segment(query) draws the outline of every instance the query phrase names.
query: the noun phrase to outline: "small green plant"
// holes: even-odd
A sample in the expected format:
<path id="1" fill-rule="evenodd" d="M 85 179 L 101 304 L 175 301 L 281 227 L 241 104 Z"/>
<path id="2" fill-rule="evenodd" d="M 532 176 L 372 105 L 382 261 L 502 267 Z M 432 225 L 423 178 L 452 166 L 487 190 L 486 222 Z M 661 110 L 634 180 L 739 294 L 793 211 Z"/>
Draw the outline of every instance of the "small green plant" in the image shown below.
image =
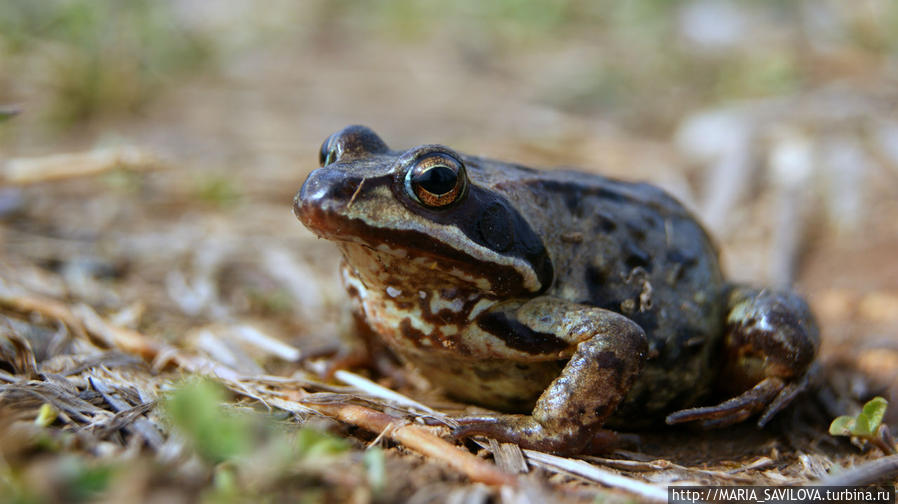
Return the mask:
<path id="1" fill-rule="evenodd" d="M 374 446 L 365 451 L 363 458 L 363 462 L 365 466 L 369 484 L 374 492 L 379 492 L 384 488 L 386 483 L 386 473 L 384 452 L 381 448 Z"/>
<path id="2" fill-rule="evenodd" d="M 295 451 L 300 457 L 311 460 L 316 460 L 325 457 L 339 454 L 345 452 L 349 449 L 349 444 L 344 440 L 322 431 L 310 428 L 302 428 L 296 433 L 295 446 Z"/>
<path id="3" fill-rule="evenodd" d="M 263 458 L 273 474 L 286 469 L 295 461 L 308 461 L 319 466 L 324 458 L 340 455 L 348 451 L 351 445 L 345 440 L 314 428 L 304 427 L 295 431 L 295 436 L 290 435 L 282 429 L 278 429 L 270 415 L 240 409 L 228 404 L 226 389 L 219 384 L 207 379 L 190 379 L 177 388 L 162 402 L 166 415 L 205 461 L 219 466 L 216 478 L 221 478 L 215 485 L 228 489 L 232 479 L 249 470 Z"/>
<path id="4" fill-rule="evenodd" d="M 238 455 L 247 453 L 252 448 L 252 419 L 247 415 L 224 406 L 225 398 L 225 390 L 219 385 L 207 380 L 191 380 L 175 390 L 164 402 L 165 411 L 177 428 L 188 437 L 199 454 L 206 460 L 213 463 L 218 463 Z"/>
<path id="5" fill-rule="evenodd" d="M 79 457 L 72 457 L 63 464 L 62 471 L 65 477 L 66 498 L 71 502 L 84 502 L 99 497 L 110 485 L 114 476 L 114 471 L 112 467 L 107 465 L 98 465 Z"/>
<path id="6" fill-rule="evenodd" d="M 840 416 L 833 420 L 829 429 L 830 434 L 836 436 L 850 436 L 854 439 L 871 443 L 887 454 L 895 454 L 895 444 L 888 430 L 887 425 L 882 423 L 888 404 L 883 397 L 875 397 L 864 405 L 861 412 L 855 416 Z"/>
<path id="7" fill-rule="evenodd" d="M 58 418 L 59 412 L 54 406 L 49 403 L 44 403 L 41 407 L 37 416 L 34 421 L 35 425 L 42 427 L 48 427 Z"/>

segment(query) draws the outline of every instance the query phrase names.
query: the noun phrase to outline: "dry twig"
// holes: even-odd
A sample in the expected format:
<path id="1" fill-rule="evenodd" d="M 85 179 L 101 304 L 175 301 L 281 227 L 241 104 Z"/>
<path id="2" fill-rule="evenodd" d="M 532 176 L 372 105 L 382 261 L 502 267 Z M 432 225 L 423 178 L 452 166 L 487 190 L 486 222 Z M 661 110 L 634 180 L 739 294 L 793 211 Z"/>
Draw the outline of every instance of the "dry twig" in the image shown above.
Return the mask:
<path id="1" fill-rule="evenodd" d="M 143 170 L 159 165 L 158 160 L 148 152 L 132 147 L 116 147 L 80 153 L 60 154 L 31 158 L 19 158 L 7 160 L 4 166 L 0 165 L 0 184 L 21 185 L 95 175 L 123 167 L 131 169 Z"/>
<path id="2" fill-rule="evenodd" d="M 898 476 L 898 455 L 892 455 L 877 459 L 843 471 L 837 474 L 824 478 L 813 483 L 814 485 L 829 486 L 854 486 L 874 484 L 880 482 L 893 482 Z"/>
<path id="3" fill-rule="evenodd" d="M 667 496 L 666 489 L 604 470 L 596 466 L 580 460 L 560 457 L 532 450 L 523 450 L 530 462 L 554 471 L 560 470 L 569 473 L 615 488 L 619 488 L 652 502 L 667 502 Z"/>

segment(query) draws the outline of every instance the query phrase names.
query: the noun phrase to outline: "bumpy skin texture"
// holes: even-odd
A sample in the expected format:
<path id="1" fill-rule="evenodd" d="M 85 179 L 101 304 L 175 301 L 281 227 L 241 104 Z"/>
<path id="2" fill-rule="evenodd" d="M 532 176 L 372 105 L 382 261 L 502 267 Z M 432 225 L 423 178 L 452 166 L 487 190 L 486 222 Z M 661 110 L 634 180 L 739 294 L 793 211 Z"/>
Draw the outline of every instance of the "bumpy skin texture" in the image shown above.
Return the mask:
<path id="1" fill-rule="evenodd" d="M 392 350 L 452 396 L 509 413 L 461 419 L 458 436 L 483 434 L 544 450 L 572 454 L 586 448 L 603 426 L 640 427 L 667 415 L 668 424 L 697 420 L 710 428 L 740 421 L 766 408 L 762 424 L 800 392 L 818 347 L 817 330 L 806 304 L 794 294 L 730 286 L 721 277 L 715 248 L 702 228 L 678 202 L 656 187 L 570 171 L 542 171 L 461 154 L 439 145 L 427 145 L 394 152 L 368 128 L 353 125 L 329 137 L 322 146 L 321 168 L 311 173 L 293 202 L 296 215 L 309 229 L 338 245 L 344 257 L 343 278 L 358 313 Z M 678 411 L 702 403 L 716 387 L 719 378 L 734 399 L 719 405 Z"/>

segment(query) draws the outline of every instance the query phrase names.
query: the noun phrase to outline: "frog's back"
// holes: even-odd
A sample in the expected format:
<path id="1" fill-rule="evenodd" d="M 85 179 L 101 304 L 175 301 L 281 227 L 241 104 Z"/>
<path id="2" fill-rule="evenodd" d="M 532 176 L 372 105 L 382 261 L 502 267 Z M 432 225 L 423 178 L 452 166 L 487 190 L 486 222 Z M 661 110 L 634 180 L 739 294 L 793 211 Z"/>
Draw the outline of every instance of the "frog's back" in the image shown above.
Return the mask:
<path id="1" fill-rule="evenodd" d="M 555 280 L 546 294 L 611 310 L 628 316 L 643 328 L 649 340 L 649 358 L 639 380 L 615 414 L 617 419 L 631 419 L 695 404 L 708 390 L 712 379 L 711 354 L 722 332 L 723 314 L 719 296 L 723 282 L 715 248 L 703 228 L 681 204 L 662 190 L 649 184 L 624 182 L 578 172 L 557 171 L 553 172 L 523 172 L 495 186 L 506 193 L 519 209 L 526 209 L 530 223 L 542 237 L 551 256 Z"/>

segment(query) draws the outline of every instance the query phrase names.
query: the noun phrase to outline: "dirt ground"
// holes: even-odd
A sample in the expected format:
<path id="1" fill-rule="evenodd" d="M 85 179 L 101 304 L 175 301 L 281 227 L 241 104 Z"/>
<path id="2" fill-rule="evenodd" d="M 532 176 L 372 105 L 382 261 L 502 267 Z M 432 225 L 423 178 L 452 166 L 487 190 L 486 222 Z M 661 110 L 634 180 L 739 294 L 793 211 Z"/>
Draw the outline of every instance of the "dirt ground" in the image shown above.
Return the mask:
<path id="1" fill-rule="evenodd" d="M 298 500 L 313 502 L 502 502 L 663 500 L 669 484 L 896 483 L 898 461 L 868 443 L 828 434 L 829 422 L 879 395 L 892 402 L 884 423 L 898 429 L 898 15 L 891 2 L 863 1 L 863 8 L 846 9 L 837 2 L 761 2 L 751 6 L 721 1 L 559 3 L 554 7 L 521 1 L 444 6 L 437 2 L 366 4 L 328 1 L 212 4 L 204 2 L 48 2 L 40 8 L 13 1 L 0 13 L 0 214 L 0 502 Z M 291 213 L 292 198 L 316 163 L 320 144 L 328 135 L 349 124 L 368 124 L 394 148 L 439 142 L 465 152 L 551 169 L 562 165 L 661 185 L 695 211 L 716 238 L 728 277 L 762 285 L 790 285 L 807 297 L 820 322 L 823 342 L 813 388 L 763 430 L 747 424 L 720 431 L 659 430 L 609 454 L 564 462 L 481 440 L 454 447 L 443 416 L 464 411 L 413 372 L 402 386 L 360 368 L 327 384 L 317 378 L 324 360 L 303 360 L 335 345 L 347 328 L 334 246 L 307 231 Z M 362 375 L 417 402 L 386 398 L 372 385 L 345 382 Z M 219 388 L 186 377 L 203 376 Z"/>

